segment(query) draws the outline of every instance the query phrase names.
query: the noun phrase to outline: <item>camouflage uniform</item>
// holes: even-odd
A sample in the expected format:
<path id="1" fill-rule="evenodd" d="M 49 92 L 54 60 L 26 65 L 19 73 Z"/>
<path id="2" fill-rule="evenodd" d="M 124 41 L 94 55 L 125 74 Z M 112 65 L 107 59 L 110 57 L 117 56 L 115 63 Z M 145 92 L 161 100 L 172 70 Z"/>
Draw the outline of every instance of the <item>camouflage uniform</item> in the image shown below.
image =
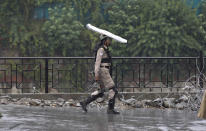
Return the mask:
<path id="1" fill-rule="evenodd" d="M 95 77 L 99 77 L 100 78 L 99 85 L 100 83 L 100 88 L 104 90 L 109 90 L 109 100 L 114 98 L 115 93 L 117 91 L 112 89 L 116 86 L 115 85 L 113 79 L 111 77 L 110 73 L 111 63 L 110 59 L 111 59 L 109 55 L 109 54 L 105 51 L 109 49 L 105 46 L 101 48 L 100 47 L 97 53 L 97 55 L 95 65 Z"/>
<path id="2" fill-rule="evenodd" d="M 115 87 L 114 81 L 113 80 L 111 76 L 111 64 L 112 66 L 111 57 L 107 46 L 103 45 L 105 46 L 100 47 L 97 52 L 96 54 L 95 69 L 95 75 L 96 79 L 98 76 L 99 80 L 98 82 L 100 86 L 98 90 L 94 91 L 85 101 L 81 102 L 80 103 L 84 111 L 87 112 L 86 106 L 91 102 L 104 95 L 105 90 L 108 90 L 109 93 L 108 98 L 109 99 L 108 104 L 108 108 L 107 112 L 110 114 L 118 114 L 120 113 L 114 110 L 115 101 L 115 97 L 118 92 L 117 91 Z"/>

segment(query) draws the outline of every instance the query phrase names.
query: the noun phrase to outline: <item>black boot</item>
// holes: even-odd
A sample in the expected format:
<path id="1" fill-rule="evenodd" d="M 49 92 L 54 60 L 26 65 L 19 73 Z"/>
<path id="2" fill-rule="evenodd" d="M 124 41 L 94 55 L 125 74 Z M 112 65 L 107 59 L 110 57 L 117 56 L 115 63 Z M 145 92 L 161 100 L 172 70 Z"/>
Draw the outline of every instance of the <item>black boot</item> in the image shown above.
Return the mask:
<path id="1" fill-rule="evenodd" d="M 85 101 L 81 101 L 80 104 L 82 108 L 86 113 L 87 111 L 87 105 L 94 100 L 92 98 L 90 95 Z"/>
<path id="2" fill-rule="evenodd" d="M 103 93 L 101 93 L 97 95 L 90 96 L 84 101 L 80 102 L 80 104 L 82 108 L 85 112 L 87 112 L 87 108 L 86 108 L 88 104 L 92 102 L 93 101 L 94 101 L 98 98 L 103 96 Z"/>
<path id="3" fill-rule="evenodd" d="M 115 96 L 114 98 L 109 100 L 108 104 L 108 108 L 107 113 L 110 114 L 121 114 L 119 112 L 114 110 L 115 100 Z"/>

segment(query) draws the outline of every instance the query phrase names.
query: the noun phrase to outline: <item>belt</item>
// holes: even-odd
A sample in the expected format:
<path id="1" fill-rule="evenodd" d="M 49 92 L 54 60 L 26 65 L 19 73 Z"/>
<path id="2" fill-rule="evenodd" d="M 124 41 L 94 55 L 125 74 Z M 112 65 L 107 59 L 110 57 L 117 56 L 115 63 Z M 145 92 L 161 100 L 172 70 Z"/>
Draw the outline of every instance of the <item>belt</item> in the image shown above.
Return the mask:
<path id="1" fill-rule="evenodd" d="M 100 66 L 101 68 L 105 68 L 110 69 L 110 66 Z"/>

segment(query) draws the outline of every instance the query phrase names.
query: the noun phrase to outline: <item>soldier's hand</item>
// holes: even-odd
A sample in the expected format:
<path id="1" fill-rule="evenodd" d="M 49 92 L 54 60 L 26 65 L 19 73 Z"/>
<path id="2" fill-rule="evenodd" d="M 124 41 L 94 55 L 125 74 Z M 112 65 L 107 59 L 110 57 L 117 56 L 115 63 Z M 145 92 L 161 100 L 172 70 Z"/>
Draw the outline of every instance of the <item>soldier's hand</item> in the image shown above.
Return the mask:
<path id="1" fill-rule="evenodd" d="M 99 78 L 99 76 L 95 76 L 95 80 L 97 81 L 101 80 Z"/>

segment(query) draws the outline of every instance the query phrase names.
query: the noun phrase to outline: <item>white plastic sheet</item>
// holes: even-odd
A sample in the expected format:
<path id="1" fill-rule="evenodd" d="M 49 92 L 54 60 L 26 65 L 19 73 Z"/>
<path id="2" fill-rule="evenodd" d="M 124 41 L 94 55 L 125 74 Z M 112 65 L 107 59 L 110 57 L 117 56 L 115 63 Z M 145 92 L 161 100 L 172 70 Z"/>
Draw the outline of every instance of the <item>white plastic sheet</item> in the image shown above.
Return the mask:
<path id="1" fill-rule="evenodd" d="M 87 24 L 86 26 L 88 29 L 93 31 L 107 36 L 121 43 L 127 43 L 127 40 L 110 32 L 96 27 L 90 24 Z"/>

